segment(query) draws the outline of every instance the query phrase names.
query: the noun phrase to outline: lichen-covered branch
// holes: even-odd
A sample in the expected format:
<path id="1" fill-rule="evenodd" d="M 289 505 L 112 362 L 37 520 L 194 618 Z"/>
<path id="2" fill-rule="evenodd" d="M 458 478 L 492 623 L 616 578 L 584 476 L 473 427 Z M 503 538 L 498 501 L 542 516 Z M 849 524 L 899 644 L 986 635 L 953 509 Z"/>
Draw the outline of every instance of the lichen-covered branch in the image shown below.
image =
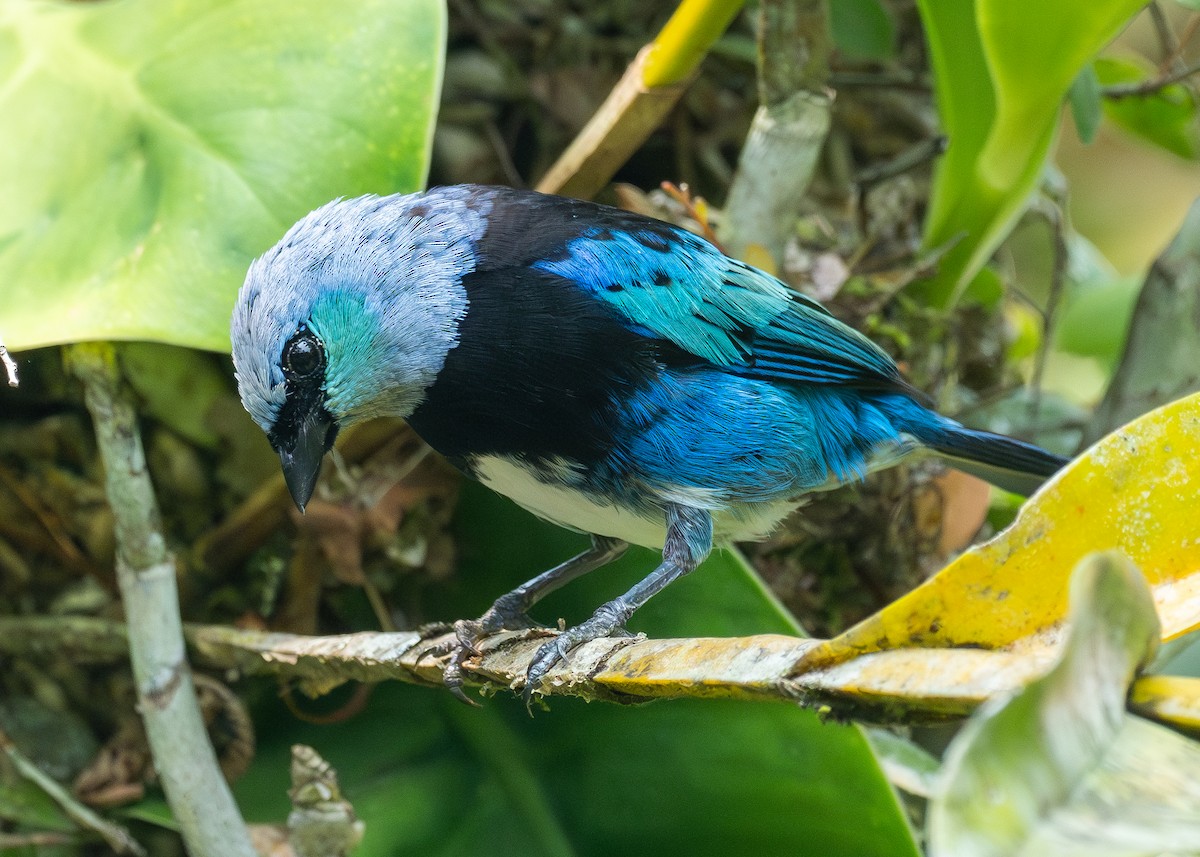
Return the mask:
<path id="1" fill-rule="evenodd" d="M 640 637 L 605 638 L 588 643 L 574 652 L 568 663 L 554 668 L 540 690 L 544 694 L 627 703 L 670 698 L 734 698 L 799 702 L 839 718 L 886 722 L 916 722 L 965 716 L 991 695 L 1014 690 L 1044 673 L 1054 659 L 1052 648 L 1040 654 L 967 648 L 903 648 L 832 660 L 820 656 L 828 641 L 777 635 L 732 638 L 647 639 Z M 451 637 L 421 638 L 419 634 L 368 632 L 322 637 L 241 630 L 223 626 L 191 626 L 185 630 L 197 663 L 249 675 L 275 675 L 312 694 L 322 694 L 348 680 L 367 682 L 394 680 L 437 686 L 442 684 L 445 658 L 436 654 Z M 545 633 L 505 632 L 482 642 L 480 658 L 467 661 L 467 685 L 518 689 Z M 0 619 L 0 653 L 15 643 L 24 651 L 49 649 L 45 639 L 60 632 L 51 620 Z M 112 649 L 120 627 L 90 619 L 87 632 L 95 635 L 98 650 Z M 77 624 L 69 633 L 77 642 L 85 628 Z"/>
<path id="2" fill-rule="evenodd" d="M 760 101 L 730 189 L 719 234 L 724 246 L 733 254 L 765 265 L 764 255 L 778 266 L 787 240 L 793 230 L 803 194 L 808 187 L 830 126 L 833 96 L 826 86 L 831 41 L 825 0 L 761 0 L 759 23 L 759 89 Z"/>
<path id="3" fill-rule="evenodd" d="M 1124 352 L 1106 394 L 1087 426 L 1084 442 L 1089 443 L 1142 414 L 1200 388 L 1200 369 L 1196 357 L 1200 342 L 1200 206 L 1200 202 L 1193 204 L 1174 239 L 1153 264 L 1147 275 L 1134 310 Z"/>
<path id="4" fill-rule="evenodd" d="M 178 602 L 174 559 L 166 547 L 134 411 L 121 391 L 115 353 L 109 344 L 74 345 L 68 352 L 73 371 L 83 381 L 87 406 L 92 416 L 106 476 L 106 493 L 114 515 L 117 547 L 117 576 L 128 624 L 128 643 L 138 695 L 138 708 L 145 725 L 155 767 L 190 854 L 194 857 L 252 857 L 255 853 L 204 728 L 185 651 Z"/>
<path id="5" fill-rule="evenodd" d="M 735 698 L 803 704 L 840 719 L 913 723 L 967 716 L 989 697 L 1015 691 L 1044 674 L 1054 662 L 1062 634 L 1048 631 L 1031 644 L 1008 649 L 907 647 L 831 659 L 826 656 L 829 641 L 773 635 L 726 638 L 650 639 L 639 637 L 606 638 L 584 644 L 567 663 L 554 668 L 540 690 L 544 695 L 570 695 L 588 700 L 633 703 L 656 699 Z M 184 630 L 196 664 L 245 675 L 273 675 L 315 696 L 348 681 L 375 682 L 395 680 L 438 687 L 442 684 L 446 658 L 438 654 L 451 637 L 423 638 L 415 632 L 369 632 L 321 637 L 244 630 L 223 626 L 189 626 Z M 90 646 L 91 660 L 117 660 L 125 629 L 118 623 L 93 618 L 0 618 L 0 654 L 47 655 L 61 638 L 69 651 Z M 468 685 L 519 690 L 532 658 L 548 632 L 504 632 L 482 642 L 480 658 L 469 660 L 464 676 Z M 1141 715 L 1185 730 L 1200 722 L 1200 679 L 1173 678 L 1167 686 L 1161 676 L 1143 676 L 1134 683 L 1132 694 Z"/>
<path id="6" fill-rule="evenodd" d="M 652 698 L 721 697 L 793 699 L 797 689 L 786 685 L 792 666 L 821 641 L 778 634 L 736 638 L 647 639 L 642 637 L 604 638 L 578 648 L 568 663 L 553 669 L 542 689 L 548 694 L 629 702 Z M 440 687 L 446 659 L 436 654 L 452 637 L 423 638 L 415 632 L 365 632 L 324 637 L 242 630 L 226 626 L 192 625 L 183 630 L 196 664 L 247 675 L 275 675 L 317 695 L 347 681 L 377 682 L 389 679 Z M 126 629 L 120 622 L 82 617 L 0 617 L 0 654 L 50 657 L 79 655 L 92 662 L 111 662 L 121 658 Z M 466 682 L 472 686 L 519 687 L 534 654 L 549 632 L 505 632 L 482 641 L 480 659 L 467 661 Z"/>
<path id="7" fill-rule="evenodd" d="M 753 637 L 654 640 L 637 637 L 605 638 L 587 643 L 574 651 L 568 663 L 552 670 L 542 689 L 546 695 L 571 695 L 587 699 L 632 702 L 663 697 L 694 697 L 791 698 L 792 692 L 784 683 L 790 668 L 814 641 L 779 635 L 762 635 Z M 249 673 L 274 673 L 298 682 L 309 692 L 323 692 L 346 680 L 373 681 L 392 679 L 440 686 L 445 660 L 435 654 L 449 638 L 421 639 L 418 634 L 369 632 L 325 637 L 249 632 L 223 627 L 191 628 L 189 638 L 201 659 Z M 533 657 L 546 637 L 540 633 L 504 632 L 483 641 L 479 661 L 468 661 L 468 684 L 518 688 Z"/>

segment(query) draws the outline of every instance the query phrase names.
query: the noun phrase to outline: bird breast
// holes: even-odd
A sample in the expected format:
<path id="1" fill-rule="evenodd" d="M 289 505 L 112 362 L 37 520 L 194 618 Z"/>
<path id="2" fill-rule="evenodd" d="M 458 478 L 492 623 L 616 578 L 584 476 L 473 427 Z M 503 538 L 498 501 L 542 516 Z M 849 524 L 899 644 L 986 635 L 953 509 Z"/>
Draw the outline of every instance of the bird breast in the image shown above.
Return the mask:
<path id="1" fill-rule="evenodd" d="M 470 471 L 479 481 L 541 518 L 564 527 L 582 532 L 612 537 L 634 544 L 661 550 L 665 539 L 665 504 L 682 498 L 659 497 L 657 506 L 646 510 L 625 506 L 612 499 L 593 495 L 554 477 L 546 468 L 534 468 L 506 456 L 479 456 L 470 463 Z M 720 506 L 711 509 L 714 517 L 714 538 L 723 542 L 759 540 L 774 530 L 778 523 L 800 504 L 799 500 L 790 499 L 741 505 L 735 508 Z"/>

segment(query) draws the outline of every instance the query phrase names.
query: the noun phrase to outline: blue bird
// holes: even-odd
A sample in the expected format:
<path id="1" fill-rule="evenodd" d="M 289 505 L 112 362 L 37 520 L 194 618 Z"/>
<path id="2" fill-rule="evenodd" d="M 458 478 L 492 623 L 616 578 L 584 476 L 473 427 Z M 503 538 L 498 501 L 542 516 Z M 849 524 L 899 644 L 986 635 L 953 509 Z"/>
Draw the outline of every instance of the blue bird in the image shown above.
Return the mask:
<path id="1" fill-rule="evenodd" d="M 301 512 L 313 493 L 322 459 L 341 427 L 375 416 L 402 416 L 427 443 L 466 473 L 547 520 L 592 535 L 592 547 L 503 596 L 478 620 L 460 622 L 446 682 L 461 696 L 462 666 L 481 638 L 500 629 L 530 627 L 527 612 L 543 595 L 619 556 L 630 543 L 662 549 L 662 563 L 638 585 L 540 647 L 527 674 L 527 700 L 551 668 L 582 642 L 615 633 L 654 594 L 697 567 L 717 542 L 760 539 L 810 494 L 851 482 L 922 450 L 1010 490 L 1028 494 L 1066 461 L 1027 443 L 966 427 L 931 410 L 881 348 L 772 276 L 725 255 L 703 239 L 667 223 L 597 204 L 499 187 L 452 186 L 414 194 L 337 200 L 307 215 L 250 268 L 232 316 L 232 352 L 242 402 L 278 452 L 289 491 Z"/>

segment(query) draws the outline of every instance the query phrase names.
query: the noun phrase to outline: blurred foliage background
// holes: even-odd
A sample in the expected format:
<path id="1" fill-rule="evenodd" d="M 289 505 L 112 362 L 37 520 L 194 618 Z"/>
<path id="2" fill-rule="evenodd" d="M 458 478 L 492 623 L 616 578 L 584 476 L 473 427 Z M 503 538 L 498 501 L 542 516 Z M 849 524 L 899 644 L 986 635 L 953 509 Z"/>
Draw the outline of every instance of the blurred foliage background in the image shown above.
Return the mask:
<path id="1" fill-rule="evenodd" d="M 466 485 L 401 426 L 382 422 L 348 433 L 305 518 L 291 511 L 273 455 L 238 403 L 221 337 L 241 270 L 297 217 L 331 196 L 406 191 L 427 183 L 485 182 L 532 187 L 588 121 L 673 10 L 666 4 L 561 0 L 462 0 L 365 4 L 362 18 L 307 21 L 305 4 L 222 4 L 208 17 L 179 0 L 148 18 L 134 0 L 98 0 L 124 11 L 68 25 L 76 6 L 12 0 L 0 17 L 0 118 L 15 131 L 0 166 L 11 193 L 0 193 L 0 334 L 19 356 L 21 387 L 0 392 L 0 614 L 121 618 L 113 577 L 114 532 L 86 412 L 53 344 L 92 338 L 133 339 L 119 353 L 139 410 L 168 540 L 179 561 L 184 619 L 303 633 L 402 628 L 480 613 L 498 593 L 573 551 L 580 541 Z M 946 128 L 928 35 L 935 20 L 949 32 L 989 4 L 843 0 L 829 3 L 828 72 L 813 91 L 836 93 L 810 185 L 787 219 L 782 253 L 747 253 L 873 336 L 949 414 L 1069 453 L 1142 410 L 1195 387 L 1193 235 L 1160 260 L 1200 191 L 1197 96 L 1187 72 L 1200 56 L 1199 15 L 1187 4 L 1063 4 L 1057 14 L 1080 33 L 1109 13 L 1121 33 L 1094 64 L 1084 42 L 1080 68 L 1059 69 L 1071 94 L 1046 89 L 1052 159 L 1026 163 L 1028 184 L 976 264 L 955 261 L 955 228 L 931 243 L 925 230 Z M 369 826 L 361 853 L 471 853 L 914 854 L 923 801 L 899 802 L 860 731 L 784 706 L 675 703 L 631 710 L 556 700 L 532 720 L 503 693 L 475 713 L 424 687 L 348 687 L 315 701 L 273 683 L 209 675 L 211 729 L 249 817 L 278 823 L 286 811 L 286 749 L 297 740 L 315 745 L 342 771 L 343 788 Z M 1019 501 L 924 462 L 818 498 L 764 544 L 744 547 L 772 595 L 726 556 L 673 588 L 632 623 L 652 635 L 835 634 L 903 594 L 970 542 L 1009 523 Z M 83 802 L 113 810 L 157 853 L 181 853 L 149 765 L 124 664 L 111 658 L 47 657 L 0 632 L 0 727 Z M 607 184 L 599 199 L 729 237 L 740 222 L 727 203 L 763 88 L 759 24 L 781 6 L 767 2 L 738 14 L 663 123 Z M 6 768 L 0 778 L 0 833 L 17 853 L 78 854 L 101 850 L 35 788 Z M 577 617 L 643 571 L 652 558 L 637 552 L 607 574 L 547 601 L 542 618 Z M 1179 294 L 1147 301 L 1141 338 L 1128 336 L 1139 294 L 1155 259 Z M 96 96 L 95 46 L 110 50 L 114 98 Z M 965 273 L 934 299 L 926 286 L 954 263 Z M 129 93 L 128 80 L 153 81 L 151 107 Z M 1018 67 L 1038 46 L 1006 41 Z M 260 735 L 258 753 L 246 754 L 248 721 Z M 936 750 L 948 734 L 933 729 L 918 736 Z M 963 104 L 983 97 L 960 80 Z M 1153 363 L 1168 338 L 1178 353 Z M 289 87 L 269 88 L 278 65 Z"/>

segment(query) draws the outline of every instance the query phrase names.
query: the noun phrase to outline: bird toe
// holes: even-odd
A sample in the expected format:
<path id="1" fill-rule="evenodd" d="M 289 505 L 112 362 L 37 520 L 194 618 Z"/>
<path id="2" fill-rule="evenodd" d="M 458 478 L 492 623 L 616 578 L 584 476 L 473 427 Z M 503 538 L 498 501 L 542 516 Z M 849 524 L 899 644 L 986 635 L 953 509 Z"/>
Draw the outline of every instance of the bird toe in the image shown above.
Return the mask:
<path id="1" fill-rule="evenodd" d="M 601 606 L 593 616 L 581 624 L 565 630 L 539 648 L 535 654 L 527 671 L 522 695 L 527 707 L 531 704 L 534 694 L 538 693 L 549 672 L 561 663 L 565 663 L 573 650 L 590 641 L 615 636 L 628 637 L 631 633 L 624 628 L 625 612 L 612 603 Z"/>
<path id="2" fill-rule="evenodd" d="M 466 695 L 464 689 L 468 660 L 482 656 L 480 644 L 490 636 L 505 631 L 536 630 L 545 627 L 531 620 L 523 611 L 506 609 L 502 601 L 498 601 L 476 620 L 458 620 L 451 625 L 443 626 L 442 633 L 453 632 L 453 638 L 440 645 L 436 653 L 440 656 L 449 656 L 443 671 L 443 683 L 455 697 L 474 706 L 478 706 L 477 702 Z"/>

